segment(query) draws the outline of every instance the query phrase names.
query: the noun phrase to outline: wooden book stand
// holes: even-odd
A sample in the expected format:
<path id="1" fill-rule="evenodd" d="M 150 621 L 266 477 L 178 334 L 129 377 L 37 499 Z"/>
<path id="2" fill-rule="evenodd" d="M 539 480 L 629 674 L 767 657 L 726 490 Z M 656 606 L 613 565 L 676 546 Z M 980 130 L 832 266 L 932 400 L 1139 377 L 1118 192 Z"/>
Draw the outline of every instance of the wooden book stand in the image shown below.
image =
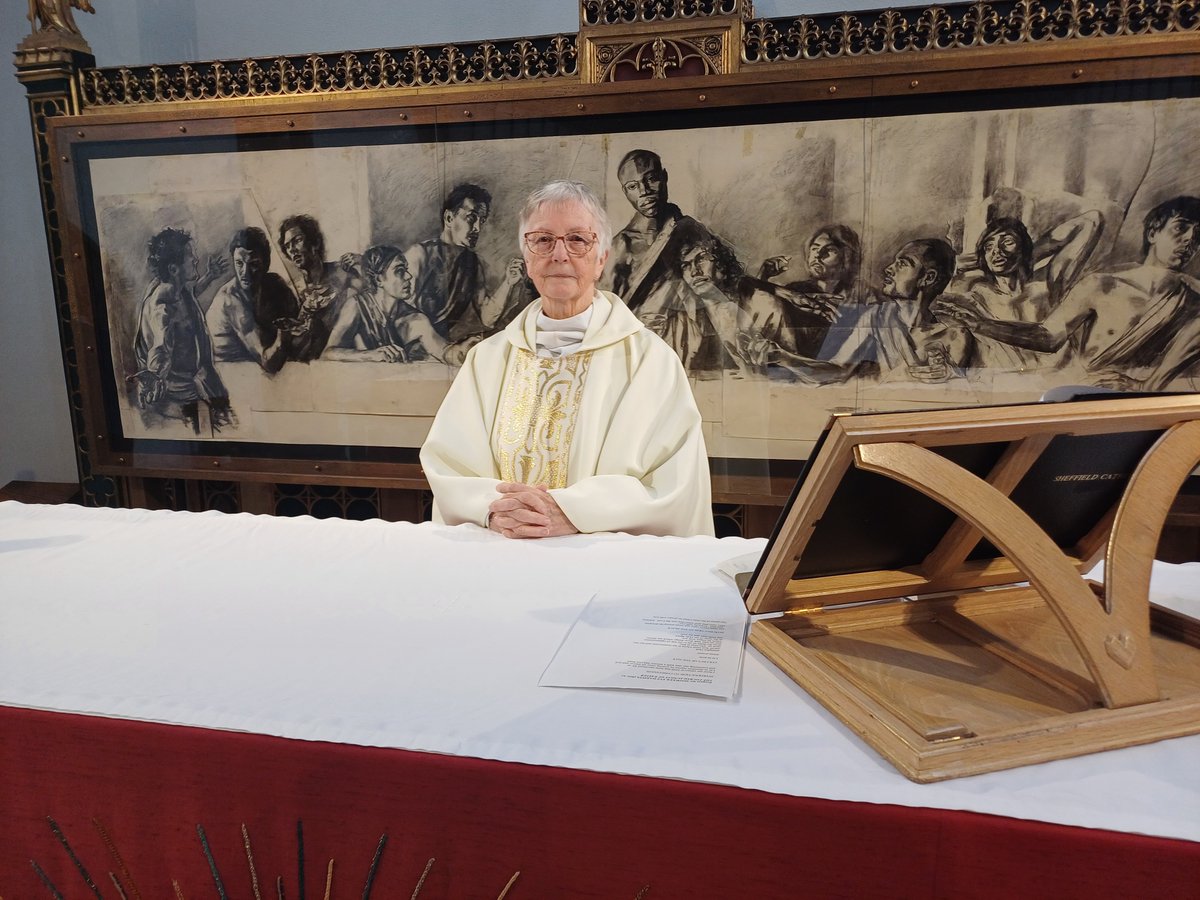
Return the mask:
<path id="1" fill-rule="evenodd" d="M 942 780 L 1200 732 L 1200 622 L 1148 603 L 1151 564 L 1168 510 L 1188 474 L 1200 463 L 1200 396 L 1192 395 L 836 417 L 823 437 L 745 594 L 750 613 L 784 613 L 753 622 L 750 642 L 913 781 Z M 1103 586 L 1082 577 L 1104 558 Z"/>

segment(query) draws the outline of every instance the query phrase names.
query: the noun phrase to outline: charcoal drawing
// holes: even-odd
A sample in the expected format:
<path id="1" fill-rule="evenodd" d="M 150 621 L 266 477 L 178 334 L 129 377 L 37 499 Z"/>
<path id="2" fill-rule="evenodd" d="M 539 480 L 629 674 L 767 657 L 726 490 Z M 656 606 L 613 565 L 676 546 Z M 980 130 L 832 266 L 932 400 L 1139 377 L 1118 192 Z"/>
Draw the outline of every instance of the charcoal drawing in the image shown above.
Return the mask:
<path id="1" fill-rule="evenodd" d="M 91 179 L 118 405 L 127 435 L 277 442 L 416 446 L 458 364 L 475 342 L 504 328 L 534 296 L 518 253 L 518 198 L 548 178 L 580 179 L 602 191 L 615 231 L 603 282 L 680 355 L 709 424 L 714 456 L 804 456 L 820 411 L 1027 400 L 1061 384 L 1095 384 L 1132 389 L 1190 388 L 1200 368 L 1200 285 L 1190 273 L 1200 241 L 1200 185 L 1188 181 L 1188 155 L 1200 133 L 1195 100 L 1173 100 L 569 136 L 508 138 L 92 160 Z"/>

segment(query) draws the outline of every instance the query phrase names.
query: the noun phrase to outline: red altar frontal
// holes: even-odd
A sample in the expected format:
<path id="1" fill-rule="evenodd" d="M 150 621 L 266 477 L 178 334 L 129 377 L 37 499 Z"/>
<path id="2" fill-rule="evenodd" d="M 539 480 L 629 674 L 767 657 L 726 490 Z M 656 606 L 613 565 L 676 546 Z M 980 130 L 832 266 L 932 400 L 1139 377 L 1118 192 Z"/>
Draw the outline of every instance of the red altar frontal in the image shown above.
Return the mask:
<path id="1" fill-rule="evenodd" d="M 1200 844 L 952 811 L 791 797 L 716 785 L 610 774 L 6 708 L 0 714 L 6 794 L 0 828 L 0 869 L 5 897 L 88 896 L 90 881 L 101 896 L 142 897 L 500 897 L 514 898 L 1037 897 L 1195 896 L 1200 879 Z"/>

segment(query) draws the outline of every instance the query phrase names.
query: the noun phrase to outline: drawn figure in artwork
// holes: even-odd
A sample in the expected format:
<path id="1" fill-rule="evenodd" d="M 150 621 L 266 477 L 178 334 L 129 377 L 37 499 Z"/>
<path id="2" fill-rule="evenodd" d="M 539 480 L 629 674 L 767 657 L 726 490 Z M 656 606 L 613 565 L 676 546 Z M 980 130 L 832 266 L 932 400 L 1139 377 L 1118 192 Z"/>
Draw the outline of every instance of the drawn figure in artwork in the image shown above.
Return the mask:
<path id="1" fill-rule="evenodd" d="M 348 294 L 356 289 L 354 274 L 341 264 L 326 261 L 324 236 L 316 220 L 308 215 L 293 215 L 282 221 L 278 232 L 279 244 L 285 255 L 298 272 L 301 284 L 298 291 L 299 309 L 295 317 L 283 317 L 276 323 L 286 334 L 287 357 L 300 361 L 309 361 L 319 357 L 327 345 L 330 333 Z"/>
<path id="2" fill-rule="evenodd" d="M 300 306 L 286 281 L 277 274 L 270 272 L 271 250 L 267 234 L 259 228 L 249 227 L 235 233 L 228 246 L 234 276 L 218 289 L 206 314 L 207 327 L 212 338 L 214 359 L 219 362 L 253 361 L 270 374 L 282 368 L 287 356 L 286 333 L 274 323 L 297 318 Z"/>
<path id="3" fill-rule="evenodd" d="M 1127 268 L 1085 276 L 1047 316 L 1038 322 L 1003 321 L 988 315 L 976 305 L 951 300 L 938 308 L 941 314 L 954 316 L 974 333 L 1003 343 L 1043 353 L 1054 353 L 1070 341 L 1072 357 L 1092 383 L 1121 388 L 1143 387 L 1150 383 L 1165 383 L 1172 371 L 1180 372 L 1187 355 L 1184 345 L 1200 311 L 1200 282 L 1182 273 L 1200 247 L 1200 199 L 1181 195 L 1158 205 L 1144 217 L 1142 261 Z"/>
<path id="4" fill-rule="evenodd" d="M 634 213 L 628 224 L 613 237 L 606 279 L 611 290 L 625 299 L 629 308 L 645 322 L 654 321 L 654 317 L 667 314 L 680 284 L 680 252 L 684 242 L 692 244 L 712 237 L 708 229 L 692 217 L 686 215 L 668 199 L 668 175 L 658 154 L 645 149 L 635 149 L 624 155 L 618 166 L 618 179 Z"/>
<path id="5" fill-rule="evenodd" d="M 222 271 L 221 265 L 210 262 L 203 276 L 198 276 L 198 263 L 190 234 L 176 228 L 165 228 L 150 239 L 148 246 L 148 264 L 154 277 L 138 307 L 134 353 L 138 371 L 126 379 L 135 385 L 137 401 L 141 408 L 169 418 L 180 418 L 198 433 L 200 426 L 200 403 L 206 404 L 213 429 L 234 423 L 227 391 L 214 365 L 211 339 L 206 329 L 204 315 L 196 299 Z"/>
<path id="6" fill-rule="evenodd" d="M 713 236 L 691 235 L 680 242 L 678 263 L 674 275 L 680 279 L 679 289 L 671 292 L 671 300 L 659 307 L 659 313 L 640 317 L 647 328 L 656 333 L 678 354 L 685 370 L 690 373 L 738 368 L 738 359 L 733 352 L 738 336 L 748 325 L 737 301 L 743 269 L 732 250 Z"/>
<path id="7" fill-rule="evenodd" d="M 438 237 L 416 243 L 404 252 L 414 282 L 413 305 L 428 317 L 440 337 L 451 342 L 480 337 L 502 329 L 533 299 L 534 293 L 527 281 L 521 259 L 514 257 L 508 263 L 503 277 L 495 290 L 489 291 L 487 268 L 475 249 L 491 211 L 492 199 L 487 189 L 465 182 L 453 188 L 444 201 L 441 232 Z"/>
<path id="8" fill-rule="evenodd" d="M 1099 211 L 1088 211 L 1060 223 L 1035 243 L 1023 222 L 1019 218 L 1001 217 L 994 218 L 980 235 L 976 244 L 974 256 L 960 261 L 960 272 L 940 302 L 949 303 L 958 299 L 953 295 L 965 295 L 987 316 L 995 319 L 1022 322 L 1038 322 L 1046 318 L 1076 283 L 1101 236 L 1103 221 Z M 1042 353 L 976 334 L 974 366 L 996 370 L 1017 371 L 1061 364 L 1064 350 L 1052 354 Z"/>
<path id="9" fill-rule="evenodd" d="M 89 0 L 29 0 L 27 17 L 35 31 L 50 30 L 79 35 L 80 31 L 73 18 L 72 8 L 88 13 L 96 13 Z"/>
<path id="10" fill-rule="evenodd" d="M 647 327 L 659 334 L 679 355 L 689 373 L 735 369 L 743 371 L 750 367 L 740 348 L 748 336 L 756 332 L 748 310 L 785 305 L 812 309 L 813 320 L 826 324 L 830 308 L 817 304 L 811 305 L 808 298 L 779 285 L 747 275 L 732 249 L 714 235 L 688 237 L 680 241 L 678 272 L 681 284 L 673 302 L 657 316 L 644 318 Z"/>
<path id="11" fill-rule="evenodd" d="M 344 304 L 334 325 L 323 358 L 348 361 L 405 362 L 444 358 L 449 345 L 437 332 L 429 318 L 412 304 L 413 281 L 404 252 L 396 246 L 379 245 L 366 249 L 359 262 L 364 280 L 363 289 L 356 293 L 351 301 Z"/>
<path id="12" fill-rule="evenodd" d="M 941 382 L 962 374 L 974 351 L 974 337 L 952 319 L 937 316 L 935 305 L 955 273 L 956 253 L 948 242 L 934 237 L 909 241 L 899 249 L 883 273 L 882 303 L 874 305 L 871 314 L 870 329 L 875 341 L 874 356 L 881 378 L 904 377 L 923 382 Z"/>
<path id="13" fill-rule="evenodd" d="M 848 328 L 844 339 L 831 359 L 807 358 L 793 354 L 768 341 L 759 340 L 757 352 L 767 363 L 786 367 L 799 381 L 818 384 L 843 382 L 854 376 L 875 375 L 886 381 L 906 379 L 937 384 L 961 375 L 973 352 L 973 338 L 969 332 L 955 321 L 938 315 L 934 303 L 950 282 L 955 270 L 956 253 L 945 240 L 929 238 L 910 241 L 901 246 L 883 272 L 881 294 L 874 302 L 860 306 L 859 324 Z"/>
<path id="14" fill-rule="evenodd" d="M 833 224 L 818 229 L 808 243 L 806 253 L 808 277 L 779 286 L 769 280 L 779 276 L 790 267 L 790 258 L 783 255 L 764 260 L 759 273 L 760 279 L 775 286 L 775 290 L 759 291 L 746 305 L 753 333 L 793 355 L 818 359 L 830 359 L 837 355 L 841 344 L 851 336 L 863 311 L 857 295 L 857 285 L 862 259 L 861 241 L 857 233 L 847 225 Z"/>

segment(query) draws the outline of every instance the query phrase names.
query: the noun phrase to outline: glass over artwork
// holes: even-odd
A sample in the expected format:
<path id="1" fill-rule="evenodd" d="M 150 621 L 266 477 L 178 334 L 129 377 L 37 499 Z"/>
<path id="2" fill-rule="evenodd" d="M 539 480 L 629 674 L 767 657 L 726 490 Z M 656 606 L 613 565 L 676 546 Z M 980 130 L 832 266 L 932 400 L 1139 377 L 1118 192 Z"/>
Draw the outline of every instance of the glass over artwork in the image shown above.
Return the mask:
<path id="1" fill-rule="evenodd" d="M 289 147 L 266 142 L 95 153 L 87 168 L 113 382 L 124 438 L 315 446 L 418 447 L 462 358 L 478 340 L 503 329 L 534 295 L 521 260 L 520 206 L 528 192 L 554 177 L 580 180 L 600 190 L 615 228 L 603 282 L 676 351 L 692 380 L 712 457 L 806 459 L 830 412 L 1030 401 L 1056 385 L 1089 384 L 1144 390 L 1190 388 L 1200 353 L 1200 286 L 1189 273 L 1198 245 L 1200 202 L 1189 159 L 1200 132 L 1198 100 L 1183 98 L 1031 108 L 749 123 L 670 128 L 485 138 L 411 129 L 342 131 L 325 146 Z"/>

